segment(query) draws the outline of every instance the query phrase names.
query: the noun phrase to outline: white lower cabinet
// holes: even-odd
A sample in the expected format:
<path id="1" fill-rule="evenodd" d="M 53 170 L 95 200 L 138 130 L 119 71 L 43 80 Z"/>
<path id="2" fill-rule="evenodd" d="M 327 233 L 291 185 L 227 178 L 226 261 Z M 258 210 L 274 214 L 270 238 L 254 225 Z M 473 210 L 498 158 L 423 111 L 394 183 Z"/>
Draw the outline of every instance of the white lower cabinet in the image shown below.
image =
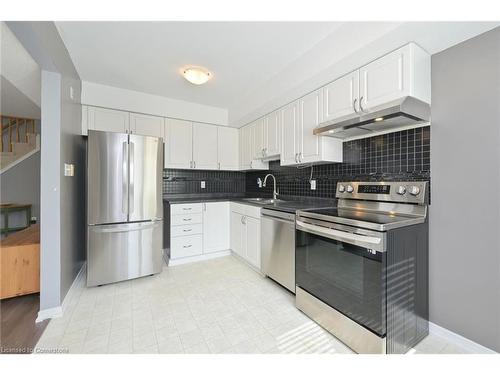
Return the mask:
<path id="1" fill-rule="evenodd" d="M 230 202 L 208 202 L 203 204 L 203 253 L 214 253 L 222 250 L 226 250 L 230 248 L 230 235 L 229 231 L 230 223 Z"/>
<path id="2" fill-rule="evenodd" d="M 171 204 L 170 209 L 170 243 L 169 264 L 172 265 L 211 258 L 215 256 L 229 254 L 230 244 L 230 202 L 209 202 L 203 203 Z"/>
<path id="3" fill-rule="evenodd" d="M 260 216 L 260 208 L 253 206 L 235 203 L 231 203 L 230 226 L 230 237 L 231 250 L 254 267 L 259 270 L 261 269 L 261 248 L 260 227 L 261 223 Z"/>

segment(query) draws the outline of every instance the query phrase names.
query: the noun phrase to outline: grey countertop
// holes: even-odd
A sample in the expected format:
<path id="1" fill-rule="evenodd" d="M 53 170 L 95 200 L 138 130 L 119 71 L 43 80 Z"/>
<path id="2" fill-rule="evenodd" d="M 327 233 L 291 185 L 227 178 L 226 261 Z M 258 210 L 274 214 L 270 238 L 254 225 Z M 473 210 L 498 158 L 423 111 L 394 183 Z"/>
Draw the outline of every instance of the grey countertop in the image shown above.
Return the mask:
<path id="1" fill-rule="evenodd" d="M 223 202 L 227 201 L 241 203 L 263 208 L 274 209 L 280 211 L 294 213 L 298 210 L 317 208 L 328 208 L 336 206 L 336 199 L 292 196 L 279 196 L 280 201 L 273 204 L 263 204 L 244 200 L 247 198 L 253 198 L 256 196 L 247 196 L 240 194 L 229 194 L 225 195 L 221 194 L 214 194 L 212 195 L 206 195 L 202 196 L 198 195 L 166 196 L 162 199 L 170 204 L 197 203 L 219 202 Z M 267 199 L 271 197 L 263 197 Z"/>

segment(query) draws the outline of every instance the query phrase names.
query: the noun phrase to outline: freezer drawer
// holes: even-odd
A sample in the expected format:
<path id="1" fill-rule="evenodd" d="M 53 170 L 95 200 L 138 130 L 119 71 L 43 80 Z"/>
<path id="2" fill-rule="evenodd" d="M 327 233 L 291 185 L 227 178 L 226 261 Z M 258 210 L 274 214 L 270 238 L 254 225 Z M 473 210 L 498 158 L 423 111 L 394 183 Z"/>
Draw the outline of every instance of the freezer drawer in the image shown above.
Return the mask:
<path id="1" fill-rule="evenodd" d="M 163 263 L 162 254 L 162 221 L 92 226 L 88 226 L 88 242 L 87 259 L 88 263 L 87 278 L 87 286 L 93 286 L 111 283 L 135 278 L 161 272 Z"/>

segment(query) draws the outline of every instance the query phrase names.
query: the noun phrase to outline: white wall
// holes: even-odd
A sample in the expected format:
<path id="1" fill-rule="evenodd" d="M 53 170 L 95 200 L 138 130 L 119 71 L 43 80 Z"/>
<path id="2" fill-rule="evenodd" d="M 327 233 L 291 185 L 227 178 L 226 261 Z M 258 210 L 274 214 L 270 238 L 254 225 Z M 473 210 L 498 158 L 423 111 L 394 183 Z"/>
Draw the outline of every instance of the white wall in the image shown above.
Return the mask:
<path id="1" fill-rule="evenodd" d="M 84 81 L 82 81 L 82 104 L 148 114 L 165 117 L 175 118 L 193 121 L 222 125 L 228 125 L 228 113 L 227 109 L 204 105 L 130 90 Z"/>

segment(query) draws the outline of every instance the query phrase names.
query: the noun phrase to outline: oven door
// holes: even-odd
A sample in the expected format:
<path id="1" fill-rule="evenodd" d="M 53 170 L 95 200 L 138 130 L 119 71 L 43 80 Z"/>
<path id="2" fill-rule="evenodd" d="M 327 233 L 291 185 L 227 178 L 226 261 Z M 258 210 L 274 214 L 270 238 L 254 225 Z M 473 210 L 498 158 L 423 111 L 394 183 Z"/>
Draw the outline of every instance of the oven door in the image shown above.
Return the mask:
<path id="1" fill-rule="evenodd" d="M 385 304 L 385 282 L 384 278 L 385 258 L 385 234 L 337 224 L 320 222 L 316 220 L 300 218 L 296 223 L 296 284 L 305 291 L 380 337 L 384 337 L 386 333 Z"/>

